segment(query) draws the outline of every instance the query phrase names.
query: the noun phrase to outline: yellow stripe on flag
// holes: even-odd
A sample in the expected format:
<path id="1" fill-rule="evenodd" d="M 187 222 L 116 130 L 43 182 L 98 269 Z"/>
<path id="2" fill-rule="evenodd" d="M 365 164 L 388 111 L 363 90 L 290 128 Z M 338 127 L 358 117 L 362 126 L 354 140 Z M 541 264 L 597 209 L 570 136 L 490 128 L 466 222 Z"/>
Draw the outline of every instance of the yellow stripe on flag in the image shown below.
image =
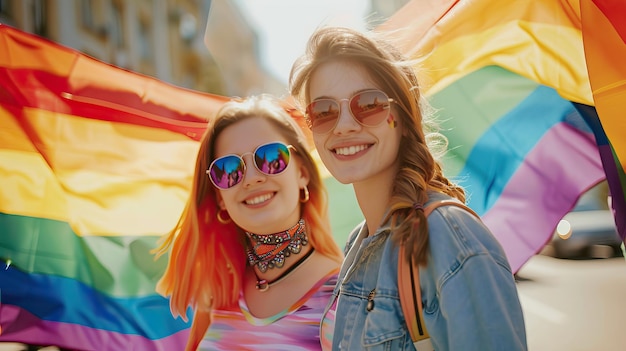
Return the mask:
<path id="1" fill-rule="evenodd" d="M 65 221 L 80 235 L 120 236 L 125 235 L 162 235 L 165 229 L 174 227 L 187 198 L 199 143 L 180 134 L 166 130 L 114 122 L 96 120 L 31 108 L 22 110 L 24 114 L 19 125 L 13 116 L 3 111 L 0 117 L 0 129 L 3 135 L 10 134 L 11 138 L 3 138 L 0 145 L 0 174 L 12 191 L 1 191 L 0 212 Z"/>
<path id="2" fill-rule="evenodd" d="M 556 89 L 563 98 L 584 104 L 593 105 L 593 101 L 587 73 L 583 68 L 585 63 L 580 24 L 579 3 L 572 0 L 570 6 L 554 0 L 516 1 L 475 0 L 455 3 L 451 8 L 450 1 L 435 2 L 432 17 L 444 16 L 429 28 L 420 28 L 424 33 L 415 33 L 410 26 L 406 30 L 402 20 L 408 15 L 392 17 L 381 29 L 389 31 L 395 36 L 395 40 L 404 49 L 406 54 L 420 62 L 419 70 L 427 95 L 435 94 L 462 77 L 486 66 L 497 65 L 539 83 Z M 413 11 L 414 16 L 421 16 L 419 1 L 411 1 L 407 6 L 407 11 Z"/>
<path id="3" fill-rule="evenodd" d="M 563 98 L 576 102 L 593 105 L 593 101 L 586 72 L 578 68 L 585 65 L 580 31 L 572 28 L 525 22 L 510 23 L 449 41 L 443 40 L 432 53 L 425 57 L 423 65 L 428 68 L 427 79 L 436 83 L 429 87 L 428 94 L 433 94 L 443 89 L 464 76 L 486 66 L 495 65 L 502 67 L 539 83 L 556 89 Z M 559 39 L 549 43 L 549 53 L 538 51 L 533 38 L 545 38 L 554 37 Z"/>

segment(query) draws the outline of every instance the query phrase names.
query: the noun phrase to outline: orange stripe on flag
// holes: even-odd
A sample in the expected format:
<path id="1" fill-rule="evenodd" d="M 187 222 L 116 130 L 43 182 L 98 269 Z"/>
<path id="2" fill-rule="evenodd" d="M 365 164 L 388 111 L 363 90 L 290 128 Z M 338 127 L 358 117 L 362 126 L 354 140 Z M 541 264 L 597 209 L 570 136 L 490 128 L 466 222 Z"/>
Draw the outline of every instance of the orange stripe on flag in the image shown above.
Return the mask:
<path id="1" fill-rule="evenodd" d="M 626 13 L 626 2 L 620 1 L 615 3 L 610 7 L 613 20 L 609 19 L 604 12 L 594 5 L 598 1 L 583 0 L 581 4 L 582 30 L 585 55 L 589 77 L 596 108 L 605 132 L 622 166 L 622 171 L 626 172 L 626 130 L 626 124 L 624 117 L 624 112 L 626 104 L 626 44 L 623 39 L 626 35 L 626 25 L 623 21 L 618 27 L 613 26 L 619 14 L 623 17 Z M 610 9 L 606 5 L 605 10 Z"/>

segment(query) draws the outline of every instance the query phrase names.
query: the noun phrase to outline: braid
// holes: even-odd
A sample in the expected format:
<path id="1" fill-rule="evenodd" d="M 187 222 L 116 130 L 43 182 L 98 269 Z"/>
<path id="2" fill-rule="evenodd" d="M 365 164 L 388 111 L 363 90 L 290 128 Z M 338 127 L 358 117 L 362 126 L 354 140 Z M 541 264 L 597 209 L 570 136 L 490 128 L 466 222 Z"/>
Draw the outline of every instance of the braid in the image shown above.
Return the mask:
<path id="1" fill-rule="evenodd" d="M 447 145 L 446 137 L 433 131 L 427 137 L 420 135 L 418 130 L 412 129 L 407 129 L 408 135 L 402 138 L 401 147 L 403 152 L 400 156 L 400 168 L 394 183 L 389 213 L 393 230 L 392 239 L 396 245 L 405 245 L 405 259 L 419 265 L 426 265 L 428 257 L 428 223 L 423 211 L 413 206 L 417 204 L 421 206 L 428 201 L 427 191 L 437 191 L 458 199 L 465 203 L 465 194 L 463 188 L 453 183 L 443 175 L 442 167 L 433 155 L 427 143 L 434 144 L 433 148 L 443 145 Z M 417 116 L 422 117 L 418 111 Z"/>

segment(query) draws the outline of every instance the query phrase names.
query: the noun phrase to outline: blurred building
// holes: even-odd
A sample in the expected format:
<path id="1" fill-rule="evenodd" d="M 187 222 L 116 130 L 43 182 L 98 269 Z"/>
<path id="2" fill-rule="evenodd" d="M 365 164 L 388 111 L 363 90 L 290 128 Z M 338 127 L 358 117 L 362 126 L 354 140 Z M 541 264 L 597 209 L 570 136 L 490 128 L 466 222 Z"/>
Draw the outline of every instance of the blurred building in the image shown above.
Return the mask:
<path id="1" fill-rule="evenodd" d="M 46 38 L 89 55 L 99 60 L 182 87 L 227 96 L 242 96 L 261 93 L 270 93 L 280 96 L 287 94 L 287 86 L 260 65 L 260 52 L 256 30 L 251 27 L 239 8 L 240 1 L 230 0 L 0 0 L 0 22 Z M 410 0 L 370 0 L 371 9 L 368 21 L 370 28 L 374 28 Z"/>
<path id="2" fill-rule="evenodd" d="M 282 92 L 286 89 L 282 86 L 268 89 L 276 81 L 260 68 L 255 33 L 241 16 L 239 9 L 228 1 L 192 0 L 0 0 L 0 22 L 46 38 L 89 55 L 99 60 L 182 87 L 227 96 L 243 96 L 262 91 L 274 90 Z M 209 10 L 219 13 L 220 26 L 214 27 L 217 33 L 208 33 L 219 45 L 215 50 L 215 57 L 227 63 L 219 66 L 203 42 Z M 224 60 L 224 55 L 232 55 L 232 58 Z"/>
<path id="3" fill-rule="evenodd" d="M 213 0 L 204 35 L 204 41 L 207 51 L 211 53 L 224 77 L 229 77 L 225 81 L 227 91 L 240 91 L 242 96 L 251 94 L 270 93 L 280 97 L 287 93 L 286 84 L 269 74 L 267 70 L 260 65 L 260 52 L 258 36 L 256 29 L 252 28 L 238 6 L 239 1 L 229 0 Z"/>

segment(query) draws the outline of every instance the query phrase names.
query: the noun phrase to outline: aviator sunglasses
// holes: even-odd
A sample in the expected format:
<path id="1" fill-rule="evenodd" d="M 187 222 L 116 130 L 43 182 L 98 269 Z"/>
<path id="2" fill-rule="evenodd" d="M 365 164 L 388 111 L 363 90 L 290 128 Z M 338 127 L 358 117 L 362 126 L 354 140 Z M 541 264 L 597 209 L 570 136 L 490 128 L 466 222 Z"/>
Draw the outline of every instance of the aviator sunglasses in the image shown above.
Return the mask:
<path id="1" fill-rule="evenodd" d="M 260 172 L 266 175 L 274 175 L 282 173 L 286 169 L 290 162 L 292 145 L 286 145 L 280 142 L 272 142 L 258 146 L 253 152 L 248 152 L 241 155 L 229 154 L 216 159 L 212 162 L 206 172 L 213 184 L 220 189 L 228 189 L 240 183 L 243 179 L 246 169 L 246 165 L 243 156 L 247 154 L 252 154 L 255 168 Z"/>
<path id="2" fill-rule="evenodd" d="M 307 123 L 312 132 L 321 134 L 331 131 L 335 126 L 339 118 L 341 107 L 341 102 L 348 101 L 349 110 L 354 119 L 360 124 L 364 126 L 373 127 L 378 125 L 389 117 L 390 109 L 390 104 L 393 100 L 380 90 L 366 90 L 358 93 L 348 99 L 337 100 L 329 98 L 322 98 L 311 102 L 306 109 L 306 117 Z"/>

